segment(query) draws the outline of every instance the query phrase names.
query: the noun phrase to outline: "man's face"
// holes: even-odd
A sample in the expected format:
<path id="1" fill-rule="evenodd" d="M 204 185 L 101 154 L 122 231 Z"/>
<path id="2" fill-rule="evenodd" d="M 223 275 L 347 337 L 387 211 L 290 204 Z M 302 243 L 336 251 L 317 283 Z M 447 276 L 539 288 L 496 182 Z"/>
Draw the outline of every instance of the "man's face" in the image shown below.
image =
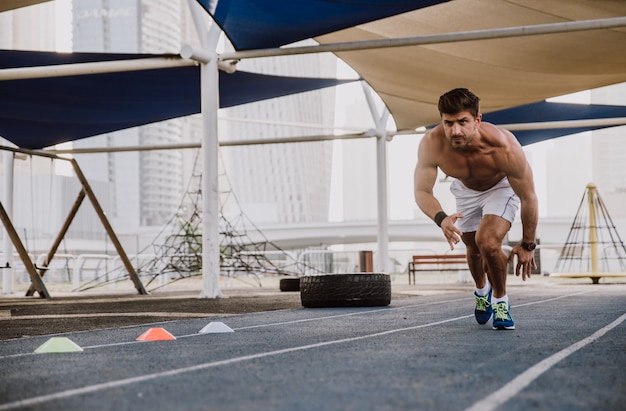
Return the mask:
<path id="1" fill-rule="evenodd" d="M 478 114 L 478 117 L 474 118 L 469 112 L 465 111 L 451 115 L 443 113 L 442 116 L 442 123 L 446 137 L 454 149 L 464 149 L 472 140 L 477 133 L 477 130 L 481 120 L 481 114 Z"/>

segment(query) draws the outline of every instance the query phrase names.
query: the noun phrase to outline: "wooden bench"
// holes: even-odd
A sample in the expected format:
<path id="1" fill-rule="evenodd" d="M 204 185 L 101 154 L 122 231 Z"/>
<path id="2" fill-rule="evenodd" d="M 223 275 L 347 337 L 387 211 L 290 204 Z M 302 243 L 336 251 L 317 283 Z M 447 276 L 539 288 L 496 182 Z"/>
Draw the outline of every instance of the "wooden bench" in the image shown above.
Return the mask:
<path id="1" fill-rule="evenodd" d="M 626 277 L 626 272 L 615 272 L 595 273 L 591 272 L 583 273 L 558 272 L 556 273 L 551 273 L 548 275 L 552 278 L 590 278 L 593 284 L 599 284 L 600 278 L 605 277 L 613 278 Z"/>
<path id="2" fill-rule="evenodd" d="M 411 260 L 408 265 L 409 284 L 415 284 L 415 273 L 422 271 L 456 271 L 468 269 L 466 254 L 444 254 L 442 255 L 413 255 Z M 457 267 L 447 267 L 453 265 Z"/>

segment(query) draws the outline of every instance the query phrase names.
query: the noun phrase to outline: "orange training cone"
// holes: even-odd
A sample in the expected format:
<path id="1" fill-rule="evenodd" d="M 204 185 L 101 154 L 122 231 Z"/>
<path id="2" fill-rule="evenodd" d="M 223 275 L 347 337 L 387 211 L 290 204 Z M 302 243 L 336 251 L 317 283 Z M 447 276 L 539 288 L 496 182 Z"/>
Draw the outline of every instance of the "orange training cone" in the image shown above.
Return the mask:
<path id="1" fill-rule="evenodd" d="M 151 328 L 139 336 L 136 340 L 139 341 L 150 341 L 171 340 L 177 339 L 169 332 L 162 328 Z"/>

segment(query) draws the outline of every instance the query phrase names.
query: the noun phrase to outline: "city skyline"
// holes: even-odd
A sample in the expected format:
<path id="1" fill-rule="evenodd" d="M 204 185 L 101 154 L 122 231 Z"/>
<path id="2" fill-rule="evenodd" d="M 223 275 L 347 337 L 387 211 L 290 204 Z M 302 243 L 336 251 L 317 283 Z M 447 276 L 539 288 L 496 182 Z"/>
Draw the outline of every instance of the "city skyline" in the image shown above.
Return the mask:
<path id="1" fill-rule="evenodd" d="M 279 225 L 307 233 L 307 224 L 326 226 L 325 222 L 364 222 L 371 231 L 378 228 L 377 138 L 366 138 L 320 143 L 321 151 L 309 149 L 314 142 L 227 148 L 221 149 L 223 162 L 230 165 L 226 185 L 220 174 L 219 191 L 230 190 L 240 200 L 233 215 L 245 214 L 259 234 L 270 233 Z M 192 177 L 193 161 L 199 150 L 178 150 L 174 153 L 152 151 L 77 156 L 126 250 L 130 253 L 149 253 L 171 221 L 178 222 L 185 212 L 184 191 Z M 538 239 L 558 244 L 549 228 L 556 220 L 562 232 L 574 216 L 588 183 L 595 183 L 618 227 L 625 224 L 626 178 L 621 166 L 626 160 L 626 142 L 621 135 L 625 127 L 615 127 L 601 131 L 567 136 L 523 147 L 535 173 L 541 218 L 546 218 L 543 235 L 539 227 Z M 365 131 L 376 128 L 361 82 L 354 82 L 324 91 L 327 97 L 311 98 L 296 96 L 291 100 L 256 103 L 218 112 L 220 140 L 329 133 L 333 126 L 336 133 Z M 168 33 L 147 17 L 151 32 L 145 33 L 140 25 L 111 42 L 100 34 L 73 44 L 55 22 L 57 18 L 69 27 L 79 23 L 54 7 L 72 2 L 62 0 L 39 5 L 0 16 L 0 44 L 7 49 L 66 51 L 67 44 L 78 51 L 175 53 L 195 32 L 189 15 L 181 14 L 180 38 L 168 37 L 166 43 L 158 40 Z M 69 173 L 57 163 L 51 172 L 50 162 L 15 161 L 17 211 L 13 222 L 32 252 L 43 253 L 61 222 L 77 188 Z M 446 244 L 432 243 L 433 237 L 425 235 L 424 227 L 436 228 L 416 206 L 413 197 L 413 172 L 421 134 L 393 136 L 391 131 L 387 144 L 388 219 L 393 223 L 415 228 L 415 238 L 396 237 L 388 243 L 394 261 L 402 261 L 407 253 L 426 244 L 444 248 Z M 110 134 L 79 140 L 74 146 L 141 145 L 201 142 L 201 117 L 196 115 L 118 132 L 123 138 L 113 142 Z M 319 60 L 292 56 L 264 66 L 244 59 L 237 69 L 280 75 L 300 75 L 358 79 L 357 74 L 338 59 L 335 71 L 323 69 Z M 88 206 L 74 221 L 64 241 L 64 249 L 76 253 L 112 253 L 107 235 Z M 626 104 L 626 83 L 565 96 L 560 100 L 584 103 Z M 109 3 L 94 0 L 81 3 L 88 9 L 74 8 L 83 21 L 105 16 L 137 17 L 140 9 L 92 9 L 89 5 L 107 4 L 139 6 L 152 3 L 138 0 L 116 0 Z M 308 242 L 306 247 L 324 248 L 331 251 L 374 249 L 376 243 L 355 244 L 338 235 L 326 244 Z M 445 176 L 441 175 L 434 191 L 447 212 L 454 212 L 455 206 Z M 150 218 L 141 216 L 141 202 L 148 198 L 158 200 Z M 511 240 L 520 237 L 518 217 L 510 232 Z M 91 171 L 109 170 L 106 179 L 91 178 Z M 138 188 L 144 183 L 158 197 L 150 197 Z M 382 100 L 374 94 L 375 105 L 379 113 L 385 108 Z M 152 0 L 160 7 L 173 6 L 166 0 Z M 171 190 L 161 183 L 164 175 L 177 181 L 169 181 Z M 147 47 L 138 44 L 143 35 L 151 39 Z M 130 168 L 113 171 L 118 160 Z M 394 130 L 391 117 L 387 129 Z M 298 250 L 300 243 L 286 250 Z M 37 20 L 36 31 L 29 26 Z M 160 200 L 168 196 L 168 204 Z"/>
<path id="2" fill-rule="evenodd" d="M 560 167 L 568 170 L 562 174 L 567 175 L 568 190 L 572 191 L 569 203 L 576 203 L 581 196 L 587 183 L 594 179 L 592 151 L 595 138 L 591 138 L 591 133 L 578 134 L 524 147 L 535 172 L 538 193 L 540 197 L 540 211 L 542 216 L 550 216 L 554 213 L 549 204 L 564 196 L 555 193 L 560 189 L 559 184 L 548 184 L 549 170 L 554 174 L 554 165 L 549 164 L 551 158 L 560 159 Z M 420 218 L 419 211 L 417 213 L 412 198 L 412 174 L 419 135 L 414 136 L 395 136 L 389 145 L 389 164 L 390 218 L 395 219 Z M 68 25 L 63 23 L 71 14 L 68 10 L 72 0 L 58 0 L 47 4 L 43 4 L 33 7 L 54 7 L 54 17 L 60 22 L 55 26 L 56 46 L 57 50 L 67 51 L 68 37 Z M 572 215 L 576 207 L 572 204 L 566 204 L 565 208 L 561 204 L 553 207 L 567 215 Z M 347 86 L 338 87 L 338 95 L 359 95 L 353 91 L 341 93 Z M 354 124 L 353 120 L 348 120 L 342 125 L 340 117 L 335 124 L 338 126 Z M 345 218 L 345 212 L 337 213 L 331 210 L 336 215 L 330 219 Z M 337 184 L 337 176 L 333 175 L 330 185 L 339 186 L 346 184 Z M 604 190 L 613 191 L 613 187 L 604 188 L 601 182 L 598 188 L 602 194 Z M 624 126 L 610 129 L 617 133 L 623 132 Z M 367 124 L 372 124 L 369 114 L 365 108 Z M 344 204 L 333 197 L 331 204 Z M 336 142 L 335 146 L 346 146 L 347 142 Z M 588 95 L 582 98 L 590 99 L 591 92 L 584 92 Z M 337 109 L 337 116 L 342 117 L 341 109 Z M 362 94 L 358 98 L 364 106 Z"/>

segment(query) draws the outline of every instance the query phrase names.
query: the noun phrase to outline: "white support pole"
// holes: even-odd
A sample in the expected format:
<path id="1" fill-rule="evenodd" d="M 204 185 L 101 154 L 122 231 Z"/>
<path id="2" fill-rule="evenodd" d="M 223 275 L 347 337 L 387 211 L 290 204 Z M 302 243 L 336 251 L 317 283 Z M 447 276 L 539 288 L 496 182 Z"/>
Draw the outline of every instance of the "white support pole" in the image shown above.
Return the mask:
<path id="1" fill-rule="evenodd" d="M 201 108 L 203 129 L 202 138 L 202 154 L 203 168 L 201 189 L 202 193 L 202 269 L 203 287 L 199 298 L 216 298 L 223 297 L 220 286 L 219 211 L 218 169 L 218 125 L 219 91 L 218 56 L 216 51 L 220 33 L 219 25 L 213 24 L 208 32 L 202 18 L 202 11 L 197 2 L 189 0 L 189 5 L 203 49 L 203 55 L 207 59 L 200 64 L 201 76 Z"/>
<path id="2" fill-rule="evenodd" d="M 3 254 L 4 258 L 0 263 L 4 268 L 1 269 L 2 277 L 2 291 L 4 295 L 13 294 L 14 284 L 13 253 L 13 246 L 8 234 L 5 230 L 4 233 Z M 3 155 L 4 173 L 4 191 L 3 202 L 5 210 L 10 219 L 13 217 L 13 199 L 14 177 L 14 153 L 10 151 L 4 151 Z"/>
<path id="3" fill-rule="evenodd" d="M 203 128 L 202 151 L 203 166 L 202 181 L 202 266 L 203 288 L 199 298 L 215 298 L 222 297 L 219 283 L 220 271 L 219 226 L 218 154 L 218 75 L 217 52 L 214 57 L 209 63 L 201 63 L 201 92 Z"/>
<path id="4" fill-rule="evenodd" d="M 376 126 L 376 145 L 377 193 L 377 237 L 378 249 L 375 270 L 379 272 L 389 272 L 389 245 L 388 222 L 388 200 L 387 177 L 387 137 L 386 124 L 389 116 L 389 112 L 387 108 L 384 109 L 383 114 L 379 117 L 369 86 L 364 82 L 362 82 L 364 93 L 373 118 Z"/>
<path id="5" fill-rule="evenodd" d="M 377 183 L 378 205 L 378 214 L 377 212 L 378 228 L 377 234 L 378 242 L 378 271 L 385 272 L 389 272 L 389 245 L 388 222 L 388 209 L 387 164 L 387 133 L 385 129 L 385 125 L 390 112 L 385 108 L 384 112 L 379 123 L 383 125 L 378 128 L 377 139 Z"/>

